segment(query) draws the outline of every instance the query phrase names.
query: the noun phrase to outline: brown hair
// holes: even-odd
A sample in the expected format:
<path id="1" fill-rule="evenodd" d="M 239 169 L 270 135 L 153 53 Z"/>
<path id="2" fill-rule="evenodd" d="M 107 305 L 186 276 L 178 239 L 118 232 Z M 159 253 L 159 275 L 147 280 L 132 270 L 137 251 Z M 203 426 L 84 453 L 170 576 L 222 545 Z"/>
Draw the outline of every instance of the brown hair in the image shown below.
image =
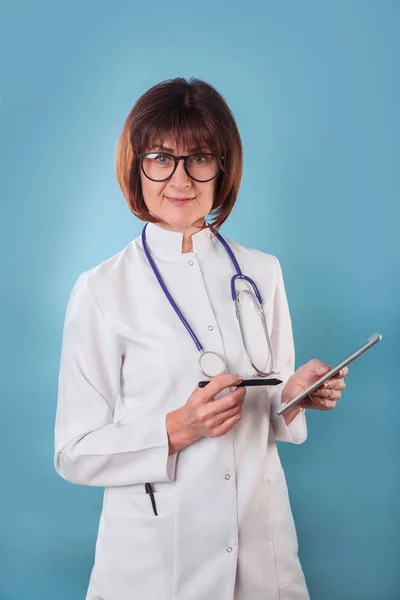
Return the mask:
<path id="1" fill-rule="evenodd" d="M 217 179 L 215 196 L 211 215 L 213 219 L 212 225 L 218 229 L 229 215 L 237 198 L 242 174 L 242 144 L 233 114 L 221 94 L 211 85 L 203 81 L 193 78 L 188 81 L 183 78 L 177 78 L 164 81 L 152 87 L 139 98 L 128 115 L 119 138 L 116 155 L 116 177 L 130 209 L 140 220 L 157 222 L 156 218 L 149 213 L 144 201 L 141 188 L 139 155 L 155 145 L 161 145 L 166 137 L 170 136 L 180 145 L 188 148 L 192 147 L 199 151 L 205 146 L 216 156 L 224 155 L 223 166 Z"/>

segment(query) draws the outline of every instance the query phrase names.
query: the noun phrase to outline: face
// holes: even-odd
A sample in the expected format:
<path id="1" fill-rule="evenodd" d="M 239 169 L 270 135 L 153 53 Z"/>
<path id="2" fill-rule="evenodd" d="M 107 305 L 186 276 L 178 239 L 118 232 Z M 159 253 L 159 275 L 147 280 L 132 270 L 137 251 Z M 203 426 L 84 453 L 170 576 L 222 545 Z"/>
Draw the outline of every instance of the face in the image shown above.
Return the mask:
<path id="1" fill-rule="evenodd" d="M 183 161 L 181 160 L 172 176 L 164 182 L 157 182 L 149 179 L 140 171 L 142 191 L 145 203 L 151 214 L 157 217 L 160 221 L 159 225 L 173 231 L 192 233 L 203 225 L 206 216 L 212 208 L 214 199 L 217 177 L 207 182 L 197 182 L 190 178 L 185 171 Z M 158 152 L 163 151 L 175 155 L 184 155 L 191 154 L 195 150 L 180 147 L 171 139 L 166 138 L 162 146 L 157 146 L 147 149 L 146 152 Z"/>

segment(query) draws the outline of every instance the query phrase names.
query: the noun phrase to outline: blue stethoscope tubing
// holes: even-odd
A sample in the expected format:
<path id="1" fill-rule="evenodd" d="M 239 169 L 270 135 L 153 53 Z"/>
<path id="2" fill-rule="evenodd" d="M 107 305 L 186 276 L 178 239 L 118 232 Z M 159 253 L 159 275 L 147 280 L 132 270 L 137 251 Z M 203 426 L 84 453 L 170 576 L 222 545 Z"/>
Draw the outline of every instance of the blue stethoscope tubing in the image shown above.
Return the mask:
<path id="1" fill-rule="evenodd" d="M 211 227 L 211 232 L 215 235 L 226 251 L 237 273 L 231 277 L 231 295 L 235 306 L 235 310 L 246 355 L 251 365 L 258 375 L 266 377 L 276 373 L 274 355 L 270 338 L 267 327 L 266 318 L 261 295 L 255 282 L 249 277 L 243 274 L 236 258 L 232 250 L 224 238 L 216 230 Z M 271 367 L 270 371 L 264 372 L 257 368 L 252 359 L 247 347 L 239 306 L 239 298 L 240 293 L 249 293 L 246 289 L 238 293 L 236 290 L 236 282 L 240 279 L 247 281 L 251 286 L 254 292 L 264 332 L 267 342 L 269 352 Z M 206 351 L 188 322 L 175 302 L 164 282 L 156 265 L 150 254 L 147 243 L 146 234 L 146 229 L 148 224 L 147 222 L 142 231 L 141 235 L 143 248 L 147 259 L 157 279 L 159 284 L 173 309 L 189 333 L 200 353 L 199 361 L 198 365 L 201 372 L 207 377 L 212 377 L 226 370 L 226 361 L 216 353 L 212 351 Z M 221 362 L 222 367 L 219 371 L 211 374 L 206 372 L 201 361 L 208 354 L 216 356 Z"/>

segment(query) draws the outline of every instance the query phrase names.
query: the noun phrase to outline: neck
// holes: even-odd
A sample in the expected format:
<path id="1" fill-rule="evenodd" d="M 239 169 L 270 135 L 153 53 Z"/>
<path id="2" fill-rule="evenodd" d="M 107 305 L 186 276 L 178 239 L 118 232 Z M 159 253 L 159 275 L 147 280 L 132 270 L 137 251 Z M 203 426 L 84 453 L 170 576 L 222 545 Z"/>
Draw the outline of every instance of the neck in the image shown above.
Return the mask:
<path id="1" fill-rule="evenodd" d="M 200 231 L 205 222 L 204 218 L 202 221 L 187 227 L 182 228 L 176 227 L 164 222 L 157 223 L 157 225 L 167 230 L 182 233 L 183 236 L 182 241 L 182 253 L 188 253 L 193 251 L 192 235 Z"/>
<path id="2" fill-rule="evenodd" d="M 191 237 L 194 234 L 185 234 L 184 232 L 182 242 L 182 253 L 188 253 L 193 252 L 193 245 Z"/>

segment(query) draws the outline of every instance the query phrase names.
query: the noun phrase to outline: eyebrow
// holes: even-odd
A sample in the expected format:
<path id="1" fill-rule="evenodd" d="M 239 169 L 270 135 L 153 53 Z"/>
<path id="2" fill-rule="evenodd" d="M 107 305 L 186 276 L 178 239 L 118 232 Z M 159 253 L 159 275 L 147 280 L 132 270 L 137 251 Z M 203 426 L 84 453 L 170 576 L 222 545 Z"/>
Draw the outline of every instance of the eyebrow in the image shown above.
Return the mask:
<path id="1" fill-rule="evenodd" d="M 161 145 L 157 145 L 153 147 L 154 151 L 159 150 L 160 150 L 173 154 L 174 150 L 175 149 L 169 148 Z M 197 148 L 193 148 L 187 152 L 190 154 L 198 151 Z M 202 150 L 202 152 L 208 152 L 208 150 Z"/>

